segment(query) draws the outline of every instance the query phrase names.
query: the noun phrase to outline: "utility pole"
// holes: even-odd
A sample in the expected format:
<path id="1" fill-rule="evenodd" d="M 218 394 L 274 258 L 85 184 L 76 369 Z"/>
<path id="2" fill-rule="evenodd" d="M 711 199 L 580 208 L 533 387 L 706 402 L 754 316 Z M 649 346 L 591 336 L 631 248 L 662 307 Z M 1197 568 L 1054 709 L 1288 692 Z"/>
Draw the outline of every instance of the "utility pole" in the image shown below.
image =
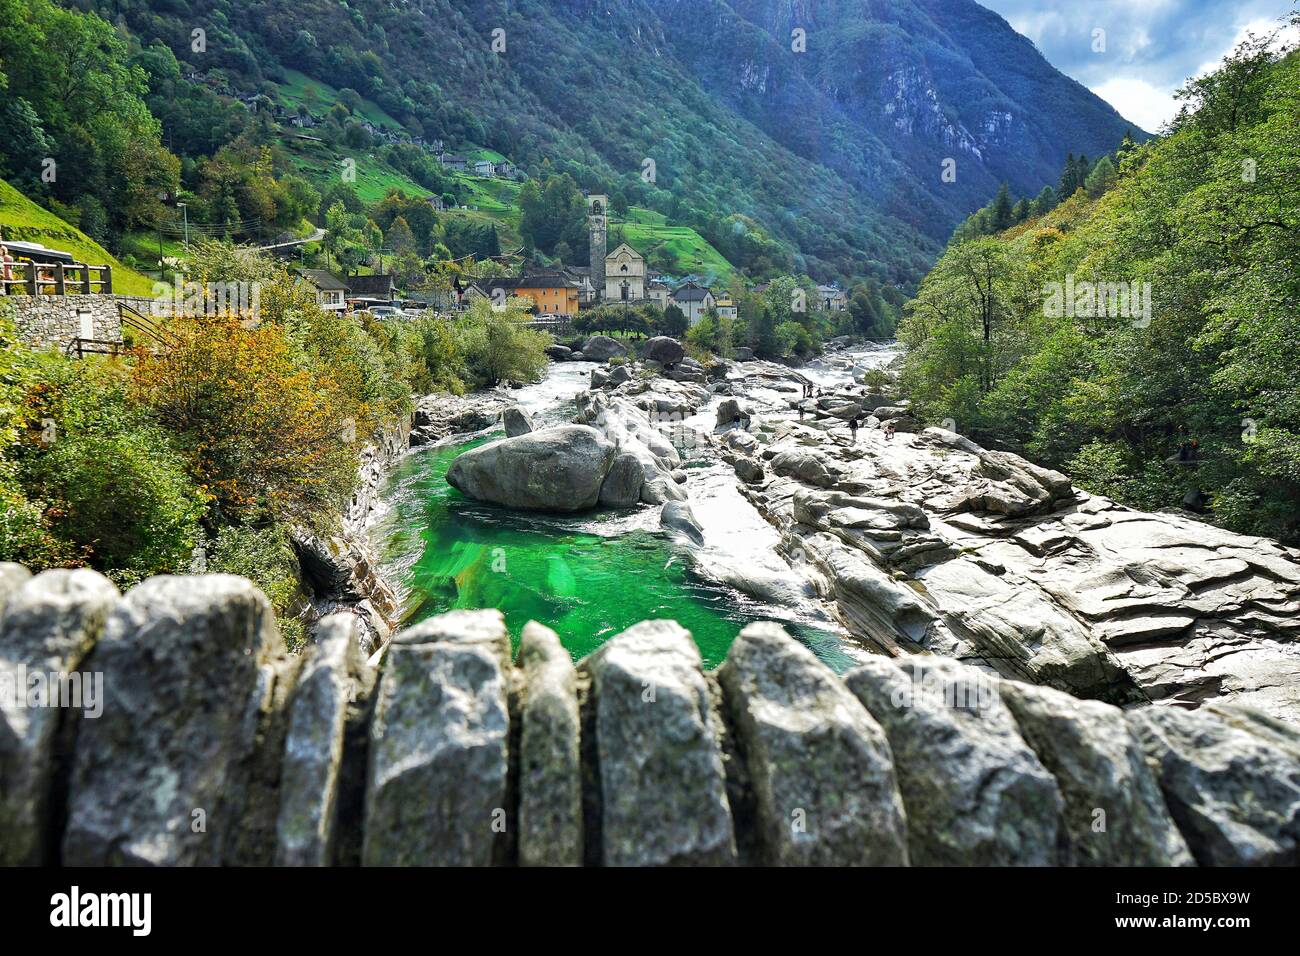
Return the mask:
<path id="1" fill-rule="evenodd" d="M 187 204 L 179 201 L 176 205 L 183 210 L 184 222 L 184 245 L 187 258 L 189 253 L 188 224 Z"/>

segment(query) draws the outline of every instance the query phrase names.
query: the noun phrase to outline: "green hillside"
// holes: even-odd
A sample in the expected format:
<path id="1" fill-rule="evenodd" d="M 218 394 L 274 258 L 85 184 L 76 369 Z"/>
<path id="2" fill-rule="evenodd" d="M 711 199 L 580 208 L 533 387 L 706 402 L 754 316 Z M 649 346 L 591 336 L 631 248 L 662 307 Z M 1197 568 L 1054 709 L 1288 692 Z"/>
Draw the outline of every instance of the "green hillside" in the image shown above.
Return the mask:
<path id="1" fill-rule="evenodd" d="M 32 242 L 69 252 L 79 261 L 94 265 L 108 265 L 112 267 L 114 292 L 135 295 L 150 295 L 153 281 L 140 273 L 127 268 L 98 244 L 80 231 L 55 215 L 32 202 L 7 182 L 0 180 L 0 230 L 6 238 Z"/>

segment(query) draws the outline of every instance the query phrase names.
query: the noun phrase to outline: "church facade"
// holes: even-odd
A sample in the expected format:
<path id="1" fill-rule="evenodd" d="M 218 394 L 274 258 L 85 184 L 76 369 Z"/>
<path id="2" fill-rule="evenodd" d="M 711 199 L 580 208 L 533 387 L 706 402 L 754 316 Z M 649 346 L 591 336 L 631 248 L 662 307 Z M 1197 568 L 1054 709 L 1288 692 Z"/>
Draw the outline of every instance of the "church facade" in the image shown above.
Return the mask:
<path id="1" fill-rule="evenodd" d="M 627 243 L 622 243 L 605 257 L 604 269 L 605 277 L 604 298 L 606 302 L 638 301 L 646 299 L 646 259 Z"/>

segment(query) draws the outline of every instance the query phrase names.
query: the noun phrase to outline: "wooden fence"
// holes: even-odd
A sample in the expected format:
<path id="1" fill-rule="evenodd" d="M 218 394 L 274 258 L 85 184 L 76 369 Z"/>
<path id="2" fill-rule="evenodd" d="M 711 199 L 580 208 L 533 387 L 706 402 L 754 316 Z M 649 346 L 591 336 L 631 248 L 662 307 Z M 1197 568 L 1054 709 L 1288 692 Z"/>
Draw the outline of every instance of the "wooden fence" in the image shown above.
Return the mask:
<path id="1" fill-rule="evenodd" d="M 103 294 L 112 294 L 112 268 L 106 265 L 20 262 L 4 264 L 0 279 L 0 292 L 7 295 L 20 294 L 34 295 Z"/>

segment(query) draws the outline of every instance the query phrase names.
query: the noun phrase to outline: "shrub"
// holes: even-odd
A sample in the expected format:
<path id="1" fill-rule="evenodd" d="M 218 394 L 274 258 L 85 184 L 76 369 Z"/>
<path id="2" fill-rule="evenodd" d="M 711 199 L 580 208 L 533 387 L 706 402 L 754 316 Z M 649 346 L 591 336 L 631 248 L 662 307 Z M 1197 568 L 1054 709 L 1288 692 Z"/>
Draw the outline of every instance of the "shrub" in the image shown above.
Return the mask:
<path id="1" fill-rule="evenodd" d="M 140 353 L 132 374 L 135 393 L 176 436 L 202 489 L 213 497 L 219 512 L 236 519 L 265 509 L 279 519 L 312 522 L 345 500 L 355 478 L 355 448 L 363 434 L 354 415 L 355 407 L 331 376 L 302 366 L 292 353 L 283 329 L 272 323 L 248 330 L 235 320 L 220 318 L 174 324 L 175 344 L 158 354 Z"/>
<path id="2" fill-rule="evenodd" d="M 305 641 L 305 629 L 299 614 L 305 599 L 301 591 L 299 563 L 284 531 L 275 524 L 261 528 L 228 526 L 221 529 L 212 545 L 212 552 L 208 564 L 208 571 L 241 575 L 248 578 L 261 589 L 275 609 L 282 637 L 290 650 L 298 650 Z"/>
<path id="3" fill-rule="evenodd" d="M 204 509 L 204 501 L 189 478 L 184 460 L 170 448 L 167 436 L 154 426 L 143 425 L 119 433 L 66 431 L 57 438 L 47 452 L 32 460 L 26 469 L 28 481 L 48 501 L 53 531 L 72 545 L 80 559 L 105 573 L 124 589 L 151 575 L 184 571 L 188 566 L 191 550 L 199 537 L 199 519 Z"/>
<path id="4" fill-rule="evenodd" d="M 540 380 L 547 364 L 545 349 L 552 341 L 550 336 L 527 328 L 520 323 L 524 315 L 513 307 L 495 311 L 485 300 L 479 300 L 456 325 L 456 334 L 463 350 L 469 375 L 478 384 L 495 385 L 504 381 L 529 382 Z"/>

